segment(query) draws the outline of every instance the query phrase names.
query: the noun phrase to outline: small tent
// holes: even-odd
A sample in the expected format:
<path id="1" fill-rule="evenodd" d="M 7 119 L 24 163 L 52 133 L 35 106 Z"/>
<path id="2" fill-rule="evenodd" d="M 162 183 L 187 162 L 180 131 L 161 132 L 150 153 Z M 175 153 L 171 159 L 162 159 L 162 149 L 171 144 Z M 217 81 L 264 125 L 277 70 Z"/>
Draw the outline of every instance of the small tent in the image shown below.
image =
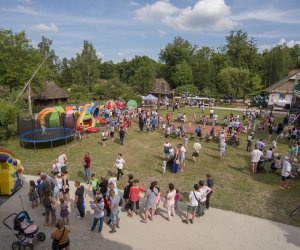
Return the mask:
<path id="1" fill-rule="evenodd" d="M 148 96 L 144 96 L 142 97 L 143 101 L 145 101 L 154 102 L 158 100 L 159 99 L 151 94 L 146 95 Z"/>

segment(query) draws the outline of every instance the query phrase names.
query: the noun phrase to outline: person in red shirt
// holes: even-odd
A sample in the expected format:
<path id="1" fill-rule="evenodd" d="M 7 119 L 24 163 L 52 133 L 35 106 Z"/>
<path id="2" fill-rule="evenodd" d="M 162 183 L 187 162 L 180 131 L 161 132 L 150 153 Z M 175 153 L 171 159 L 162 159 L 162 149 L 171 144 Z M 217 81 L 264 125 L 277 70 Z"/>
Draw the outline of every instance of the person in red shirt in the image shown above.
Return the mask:
<path id="1" fill-rule="evenodd" d="M 81 141 L 82 140 L 82 136 L 84 129 L 83 125 L 81 122 L 80 125 L 77 127 L 78 141 Z"/>
<path id="2" fill-rule="evenodd" d="M 86 153 L 85 153 L 84 157 L 82 163 L 83 161 L 85 175 L 87 182 L 87 184 L 89 184 L 91 176 L 90 171 L 91 157 L 90 159 L 89 152 L 88 152 Z"/>
<path id="3" fill-rule="evenodd" d="M 169 113 L 166 114 L 166 120 L 168 126 L 170 123 L 170 121 L 171 117 Z"/>
<path id="4" fill-rule="evenodd" d="M 136 207 L 136 214 L 138 214 L 139 210 L 139 193 L 142 192 L 146 192 L 146 191 L 143 187 L 139 186 L 139 180 L 137 179 L 136 178 L 133 182 L 133 186 L 130 187 L 129 199 L 130 201 L 130 209 L 128 211 L 128 216 L 132 217 L 132 213 L 134 209 L 134 203 Z"/>

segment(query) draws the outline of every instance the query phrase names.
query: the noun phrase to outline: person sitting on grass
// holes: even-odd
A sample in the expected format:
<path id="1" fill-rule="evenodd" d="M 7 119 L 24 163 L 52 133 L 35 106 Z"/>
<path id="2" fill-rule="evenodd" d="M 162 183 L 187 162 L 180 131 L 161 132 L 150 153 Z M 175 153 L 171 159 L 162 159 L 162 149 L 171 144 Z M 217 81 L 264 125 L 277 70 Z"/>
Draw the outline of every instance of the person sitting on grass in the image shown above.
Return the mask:
<path id="1" fill-rule="evenodd" d="M 199 191 L 200 186 L 197 184 L 194 185 L 194 190 L 189 193 L 189 198 L 188 207 L 186 213 L 186 217 L 182 222 L 187 224 L 190 222 L 192 225 L 195 217 L 195 214 L 198 208 L 198 206 L 200 202 L 201 197 L 201 193 Z M 191 219 L 189 219 L 189 214 L 191 214 Z"/>

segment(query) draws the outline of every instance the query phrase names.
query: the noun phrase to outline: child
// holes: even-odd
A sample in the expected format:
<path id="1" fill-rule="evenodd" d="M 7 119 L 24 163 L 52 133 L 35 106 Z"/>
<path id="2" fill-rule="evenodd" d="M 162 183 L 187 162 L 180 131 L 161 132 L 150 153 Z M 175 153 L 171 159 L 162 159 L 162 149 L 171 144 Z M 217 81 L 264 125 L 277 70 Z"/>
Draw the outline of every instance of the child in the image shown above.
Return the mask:
<path id="1" fill-rule="evenodd" d="M 192 120 L 194 124 L 196 120 L 196 113 L 194 113 L 192 117 Z"/>
<path id="2" fill-rule="evenodd" d="M 39 197 L 37 192 L 36 190 L 36 186 L 34 181 L 32 180 L 31 179 L 29 183 L 30 185 L 29 192 L 28 196 L 29 194 L 29 199 L 32 203 L 32 208 L 35 208 L 33 207 L 38 206 L 38 197 Z"/>
<path id="3" fill-rule="evenodd" d="M 164 162 L 163 160 L 162 165 L 163 174 L 165 174 L 166 170 L 166 168 L 167 164 L 165 160 Z"/>
<path id="4" fill-rule="evenodd" d="M 38 194 L 40 202 L 40 205 L 42 203 L 41 198 L 42 193 L 41 190 L 41 186 L 42 182 L 40 178 L 37 180 L 36 189 L 36 190 Z"/>
<path id="5" fill-rule="evenodd" d="M 156 202 L 155 215 L 158 215 L 158 210 L 160 202 L 160 198 L 161 192 L 160 194 L 160 189 L 157 185 L 156 188 L 158 192 L 156 196 Z"/>
<path id="6" fill-rule="evenodd" d="M 99 185 L 99 181 L 98 178 L 95 177 L 95 174 L 92 174 L 91 177 L 91 182 L 89 186 L 89 190 L 92 186 L 92 190 L 94 197 L 95 200 L 97 190 L 98 190 Z"/>
<path id="7" fill-rule="evenodd" d="M 175 202 L 175 209 L 178 209 L 178 203 L 180 199 L 180 193 L 178 189 L 176 189 Z"/>
<path id="8" fill-rule="evenodd" d="M 296 157 L 298 154 L 298 145 L 296 144 L 295 143 L 292 147 L 290 152 L 289 155 L 291 158 Z"/>
<path id="9" fill-rule="evenodd" d="M 60 216 L 61 218 L 63 223 L 65 224 L 63 225 L 68 225 L 69 223 L 69 215 L 68 206 L 65 202 L 65 200 L 66 199 L 62 198 L 60 200 L 60 209 L 61 207 Z"/>

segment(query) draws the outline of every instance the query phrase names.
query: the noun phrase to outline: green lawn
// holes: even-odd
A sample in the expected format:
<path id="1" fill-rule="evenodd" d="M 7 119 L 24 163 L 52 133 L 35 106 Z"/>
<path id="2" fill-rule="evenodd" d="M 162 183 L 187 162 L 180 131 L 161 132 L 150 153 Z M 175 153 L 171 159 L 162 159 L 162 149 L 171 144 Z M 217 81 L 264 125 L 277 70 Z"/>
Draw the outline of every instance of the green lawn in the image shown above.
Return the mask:
<path id="1" fill-rule="evenodd" d="M 82 179 L 83 173 L 82 159 L 84 152 L 89 151 L 92 159 L 92 172 L 98 175 L 107 175 L 112 168 L 117 153 L 122 153 L 129 167 L 125 174 L 133 173 L 135 177 L 139 178 L 142 185 L 148 186 L 151 181 L 157 180 L 163 191 L 171 181 L 182 193 L 184 197 L 191 189 L 193 184 L 204 178 L 207 173 L 211 173 L 215 182 L 215 191 L 211 199 L 211 205 L 215 207 L 285 223 L 300 226 L 300 219 L 299 214 L 290 219 L 287 214 L 300 202 L 299 187 L 299 177 L 291 180 L 291 190 L 283 190 L 279 189 L 281 178 L 279 174 L 258 174 L 253 177 L 249 174 L 250 161 L 249 152 L 245 152 L 246 144 L 245 135 L 241 137 L 241 144 L 240 148 L 229 146 L 224 159 L 219 158 L 217 142 L 208 142 L 202 141 L 202 148 L 199 162 L 194 164 L 191 156 L 193 143 L 192 139 L 188 144 L 187 159 L 185 171 L 174 175 L 168 172 L 163 176 L 161 172 L 161 163 L 163 159 L 163 141 L 159 132 L 139 134 L 137 124 L 134 123 L 125 139 L 124 147 L 111 139 L 104 148 L 98 143 L 100 134 L 91 134 L 79 144 L 75 140 L 67 145 L 58 146 L 52 149 L 46 148 L 34 150 L 21 148 L 18 139 L 0 143 L 1 147 L 5 147 L 16 155 L 26 167 L 25 174 L 34 174 L 38 170 L 50 172 L 51 161 L 57 157 L 61 148 L 65 148 L 69 161 L 68 168 L 71 179 Z M 196 110 L 199 115 L 200 109 L 186 107 L 179 110 L 186 113 L 189 119 Z M 289 150 L 288 142 L 278 144 L 279 152 L 286 154 Z M 224 110 L 215 110 L 221 119 L 228 111 Z M 267 136 L 267 132 L 256 134 L 256 138 Z M 174 145 L 181 140 L 171 138 L 170 142 Z M 122 178 L 120 188 L 124 185 L 126 178 Z M 179 112 L 176 110 L 173 117 Z M 162 115 L 167 111 L 161 111 Z M 267 171 L 270 165 L 266 165 Z"/>

